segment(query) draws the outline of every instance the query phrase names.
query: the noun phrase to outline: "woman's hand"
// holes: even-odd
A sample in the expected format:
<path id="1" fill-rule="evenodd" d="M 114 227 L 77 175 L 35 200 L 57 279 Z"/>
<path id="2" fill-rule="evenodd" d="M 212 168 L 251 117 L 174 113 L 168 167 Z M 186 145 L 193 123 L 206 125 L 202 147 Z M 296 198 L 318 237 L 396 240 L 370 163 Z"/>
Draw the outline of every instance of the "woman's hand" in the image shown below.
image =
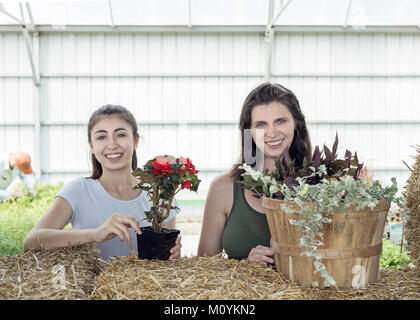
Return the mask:
<path id="1" fill-rule="evenodd" d="M 181 241 L 181 236 L 178 236 L 176 240 L 175 244 L 170 250 L 170 255 L 169 259 L 175 259 L 180 258 L 181 254 L 181 246 L 182 248 Z"/>
<path id="2" fill-rule="evenodd" d="M 139 223 L 133 216 L 124 214 L 114 213 L 108 220 L 98 227 L 93 230 L 93 234 L 94 242 L 102 242 L 117 237 L 124 243 L 124 236 L 131 246 L 131 239 L 130 234 L 128 228 L 133 228 L 137 234 L 141 234 Z"/>
<path id="3" fill-rule="evenodd" d="M 269 264 L 267 263 L 274 264 L 274 258 L 273 260 L 274 253 L 273 249 L 269 247 L 261 246 L 263 245 L 258 245 L 258 246 L 252 249 L 249 254 L 247 259 L 249 262 L 253 262 L 260 263 L 264 265 L 265 265 Z"/>

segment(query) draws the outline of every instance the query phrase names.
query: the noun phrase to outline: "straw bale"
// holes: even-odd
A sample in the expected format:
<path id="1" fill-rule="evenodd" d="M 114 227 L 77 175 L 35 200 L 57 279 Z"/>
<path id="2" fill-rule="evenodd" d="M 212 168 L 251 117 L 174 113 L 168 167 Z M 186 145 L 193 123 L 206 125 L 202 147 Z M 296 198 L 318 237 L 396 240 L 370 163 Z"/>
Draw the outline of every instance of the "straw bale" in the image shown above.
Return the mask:
<path id="1" fill-rule="evenodd" d="M 328 288 L 318 289 L 320 288 L 310 288 L 307 292 L 311 299 L 322 300 L 420 300 L 420 279 L 414 269 L 406 268 L 389 268 L 380 270 L 377 281 L 374 283 L 366 284 L 365 289 L 339 289 L 339 290 Z"/>
<path id="2" fill-rule="evenodd" d="M 30 250 L 24 253 L 16 255 L 0 256 L 0 300 L 7 300 L 12 299 L 19 300 L 58 299 L 87 299 L 95 285 L 95 277 L 104 268 L 104 264 L 99 260 L 100 252 L 93 244 L 63 248 L 36 250 Z"/>
<path id="3" fill-rule="evenodd" d="M 377 282 L 368 284 L 362 289 L 311 288 L 299 286 L 293 282 L 285 279 L 284 275 L 271 267 L 267 267 L 244 260 L 240 261 L 224 258 L 220 255 L 213 257 L 196 257 L 165 261 L 156 261 L 140 260 L 133 256 L 120 258 L 111 263 L 107 269 L 97 277 L 97 286 L 89 299 L 100 300 L 140 299 L 147 300 L 188 300 L 192 299 L 207 300 L 229 300 L 236 299 L 257 300 L 261 299 L 266 300 L 357 300 L 400 300 L 411 299 L 420 300 L 420 279 L 415 273 L 413 269 L 392 269 L 380 270 Z"/>
<path id="4" fill-rule="evenodd" d="M 171 299 L 178 300 L 187 299 L 220 300 L 245 299 L 249 300 L 268 299 L 308 299 L 307 294 L 294 283 L 285 279 L 281 273 L 277 272 L 272 268 L 242 260 L 226 259 L 220 255 L 212 257 L 194 257 L 163 261 L 138 260 L 135 256 L 124 257 L 113 261 L 107 269 L 97 279 L 97 286 L 92 294 L 91 299 L 124 299 L 165 300 Z"/>
<path id="5" fill-rule="evenodd" d="M 416 146 L 417 156 L 413 157 L 416 160 L 410 176 L 405 187 L 405 192 L 403 193 L 406 200 L 406 205 L 409 210 L 409 219 L 405 227 L 404 236 L 407 242 L 407 249 L 416 268 L 416 272 L 420 275 L 420 146 Z"/>
<path id="6" fill-rule="evenodd" d="M 92 245 L 32 251 L 17 255 L 0 257 L 0 299 L 91 299 L 95 300 L 122 299 L 166 300 L 171 299 L 236 300 L 272 300 L 283 299 L 316 300 L 374 300 L 413 299 L 420 300 L 420 278 L 413 269 L 394 269 L 380 270 L 377 282 L 366 285 L 365 289 L 304 288 L 286 279 L 284 275 L 272 268 L 242 260 L 225 259 L 222 255 L 211 257 L 194 257 L 163 261 L 140 260 L 134 255 L 126 257 L 118 257 L 111 263 L 102 261 L 98 250 Z M 53 279 L 60 275 L 53 271 L 54 266 L 64 266 L 65 288 L 60 288 L 60 282 Z"/>

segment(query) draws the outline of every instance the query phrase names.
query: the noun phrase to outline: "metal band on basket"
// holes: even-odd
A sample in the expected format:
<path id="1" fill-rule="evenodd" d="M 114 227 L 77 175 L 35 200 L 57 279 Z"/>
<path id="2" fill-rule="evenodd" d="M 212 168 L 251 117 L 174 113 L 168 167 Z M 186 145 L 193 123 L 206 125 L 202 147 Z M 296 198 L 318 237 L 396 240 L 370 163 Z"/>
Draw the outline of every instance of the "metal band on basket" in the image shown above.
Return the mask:
<path id="1" fill-rule="evenodd" d="M 317 253 L 321 255 L 322 259 L 335 259 L 358 258 L 366 258 L 371 256 L 375 256 L 381 253 L 382 249 L 382 243 L 371 246 L 360 248 L 331 249 L 317 249 Z M 292 256 L 302 256 L 303 251 L 304 253 L 308 249 L 298 247 L 286 246 L 282 246 L 272 240 L 271 242 L 271 246 L 275 252 L 281 255 Z"/>

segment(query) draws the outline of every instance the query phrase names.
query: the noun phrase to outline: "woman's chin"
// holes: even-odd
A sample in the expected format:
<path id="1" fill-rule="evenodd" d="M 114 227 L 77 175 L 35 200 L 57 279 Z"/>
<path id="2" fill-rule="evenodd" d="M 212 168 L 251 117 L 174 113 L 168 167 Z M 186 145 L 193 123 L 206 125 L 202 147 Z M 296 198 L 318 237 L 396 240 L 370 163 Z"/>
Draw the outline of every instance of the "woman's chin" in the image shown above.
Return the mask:
<path id="1" fill-rule="evenodd" d="M 264 154 L 265 158 L 273 159 L 277 159 L 279 156 L 282 157 L 284 153 L 283 147 L 277 150 L 269 149 L 266 148 Z"/>
<path id="2" fill-rule="evenodd" d="M 109 171 L 117 171 L 124 170 L 128 168 L 131 170 L 131 163 L 122 163 L 122 162 L 120 163 L 104 164 L 102 166 L 103 169 Z"/>

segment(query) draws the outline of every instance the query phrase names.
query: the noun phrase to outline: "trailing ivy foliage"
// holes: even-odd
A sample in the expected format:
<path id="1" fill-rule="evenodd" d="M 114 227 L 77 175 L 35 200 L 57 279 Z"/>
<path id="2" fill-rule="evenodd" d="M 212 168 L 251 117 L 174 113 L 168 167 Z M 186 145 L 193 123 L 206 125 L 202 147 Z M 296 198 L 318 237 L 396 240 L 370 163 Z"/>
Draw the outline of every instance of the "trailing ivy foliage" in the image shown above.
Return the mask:
<path id="1" fill-rule="evenodd" d="M 371 186 L 366 179 L 359 179 L 359 173 L 364 165 L 358 163 L 357 154 L 353 156 L 351 152 L 347 150 L 344 159 L 338 159 L 337 155 L 338 137 L 337 135 L 331 152 L 325 145 L 322 153 L 317 145 L 310 163 L 305 159 L 302 168 L 295 168 L 294 163 L 283 159 L 276 159 L 276 169 L 269 173 L 267 169 L 263 172 L 256 171 L 245 163 L 240 168 L 246 171 L 242 174 L 243 180 L 239 181 L 244 187 L 254 192 L 257 198 L 267 197 L 283 200 L 282 209 L 286 214 L 297 214 L 303 217 L 299 220 L 289 219 L 290 224 L 297 226 L 299 231 L 305 234 L 300 240 L 299 246 L 309 249 L 302 253 L 314 260 L 315 272 L 319 272 L 325 280 L 324 286 L 335 285 L 335 281 L 328 273 L 317 250 L 319 246 L 324 246 L 322 232 L 323 224 L 331 222 L 331 217 L 334 212 L 343 212 L 351 206 L 357 204 L 356 211 L 368 207 L 373 209 L 381 199 L 386 199 L 389 205 L 394 202 L 404 211 L 404 198 L 396 196 L 398 189 L 395 177 L 391 179 L 392 185 L 383 187 L 378 181 L 374 181 Z M 299 209 L 292 209 L 291 202 L 298 204 Z M 307 202 L 315 204 L 313 206 L 304 206 Z"/>

